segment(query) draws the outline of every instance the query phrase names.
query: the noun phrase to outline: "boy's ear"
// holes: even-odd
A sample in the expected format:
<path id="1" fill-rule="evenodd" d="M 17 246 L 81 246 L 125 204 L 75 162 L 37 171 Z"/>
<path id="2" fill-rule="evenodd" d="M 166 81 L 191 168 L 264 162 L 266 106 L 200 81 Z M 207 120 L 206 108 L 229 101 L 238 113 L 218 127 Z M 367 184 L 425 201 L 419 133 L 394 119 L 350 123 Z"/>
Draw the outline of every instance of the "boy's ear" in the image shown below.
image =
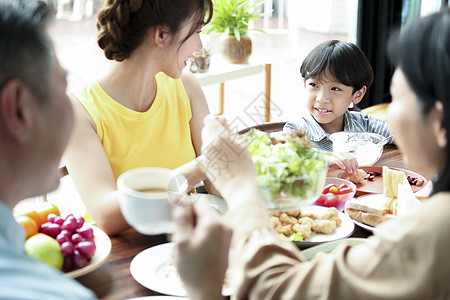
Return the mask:
<path id="1" fill-rule="evenodd" d="M 363 98 L 367 90 L 367 87 L 365 86 L 363 86 L 360 90 L 356 91 L 352 96 L 352 101 L 354 104 L 358 104 Z"/>
<path id="2" fill-rule="evenodd" d="M 163 48 L 168 45 L 170 38 L 171 37 L 169 33 L 170 32 L 168 27 L 166 26 L 161 26 L 163 25 L 159 26 L 156 26 L 155 30 L 153 31 L 155 44 L 159 47 Z"/>
<path id="3" fill-rule="evenodd" d="M 33 120 L 33 114 L 31 105 L 29 103 L 31 95 L 23 82 L 17 79 L 15 79 L 6 83 L 0 93 L 0 121 L 2 122 L 1 126 L 6 130 L 7 134 L 15 140 L 21 142 L 26 141 L 32 134 Z"/>

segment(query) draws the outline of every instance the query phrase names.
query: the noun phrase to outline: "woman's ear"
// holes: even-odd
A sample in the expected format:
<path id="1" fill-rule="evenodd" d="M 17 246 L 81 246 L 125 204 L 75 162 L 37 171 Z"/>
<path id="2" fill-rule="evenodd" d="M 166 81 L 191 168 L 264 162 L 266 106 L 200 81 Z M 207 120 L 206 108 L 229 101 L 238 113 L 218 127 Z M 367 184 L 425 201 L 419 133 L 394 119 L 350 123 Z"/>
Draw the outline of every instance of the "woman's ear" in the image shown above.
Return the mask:
<path id="1" fill-rule="evenodd" d="M 367 87 L 365 86 L 364 85 L 361 89 L 356 91 L 352 96 L 353 99 L 352 100 L 353 104 L 358 104 L 363 98 L 367 90 Z"/>
<path id="2" fill-rule="evenodd" d="M 447 146 L 447 137 L 446 130 L 444 122 L 444 110 L 443 105 L 441 101 L 436 101 L 436 102 L 432 110 L 434 111 L 432 117 L 430 114 L 430 116 L 434 123 L 432 129 L 435 136 L 437 145 L 442 148 L 446 148 Z"/>
<path id="3" fill-rule="evenodd" d="M 170 32 L 168 27 L 160 25 L 161 26 L 156 26 L 156 27 L 153 32 L 154 36 L 155 45 L 162 48 L 166 47 L 169 43 L 170 41 L 170 37 L 171 37 L 169 33 Z"/>
<path id="4" fill-rule="evenodd" d="M 25 84 L 21 80 L 15 79 L 6 83 L 0 93 L 0 120 L 8 135 L 17 141 L 24 141 L 31 137 L 33 124 L 33 112 L 29 102 L 32 96 Z"/>

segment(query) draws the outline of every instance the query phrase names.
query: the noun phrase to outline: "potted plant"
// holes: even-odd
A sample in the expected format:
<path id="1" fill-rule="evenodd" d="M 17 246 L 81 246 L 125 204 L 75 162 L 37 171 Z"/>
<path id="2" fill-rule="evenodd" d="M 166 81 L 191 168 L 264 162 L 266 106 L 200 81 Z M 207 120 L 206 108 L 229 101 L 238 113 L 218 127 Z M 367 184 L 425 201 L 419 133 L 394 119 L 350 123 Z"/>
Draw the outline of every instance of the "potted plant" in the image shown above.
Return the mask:
<path id="1" fill-rule="evenodd" d="M 249 22 L 261 18 L 264 14 L 259 12 L 258 8 L 265 0 L 256 1 L 255 3 L 251 4 L 249 0 L 212 0 L 213 6 L 213 16 L 211 21 L 205 28 L 205 33 L 209 33 L 213 32 L 217 34 L 223 34 L 227 37 L 221 42 L 221 52 L 224 57 L 232 63 L 247 63 L 252 51 L 252 43 L 250 38 L 247 34 Z"/>

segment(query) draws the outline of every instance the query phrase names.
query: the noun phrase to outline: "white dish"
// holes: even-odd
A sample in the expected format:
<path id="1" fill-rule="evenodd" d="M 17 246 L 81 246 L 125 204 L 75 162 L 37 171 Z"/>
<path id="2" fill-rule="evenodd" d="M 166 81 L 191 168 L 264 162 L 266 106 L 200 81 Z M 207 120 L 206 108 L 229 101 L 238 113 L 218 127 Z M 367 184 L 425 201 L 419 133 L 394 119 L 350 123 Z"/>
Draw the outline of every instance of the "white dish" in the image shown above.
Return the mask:
<path id="1" fill-rule="evenodd" d="M 323 243 L 337 240 L 349 237 L 354 231 L 355 225 L 350 217 L 342 212 L 338 212 L 338 216 L 342 221 L 341 225 L 336 228 L 334 232 L 330 234 L 326 234 L 312 233 L 309 239 L 301 242 L 295 242 L 299 248 L 304 248 L 314 246 Z M 310 213 L 315 214 L 320 216 L 328 210 L 328 207 L 310 205 L 310 206 L 301 207 L 302 213 Z"/>
<path id="2" fill-rule="evenodd" d="M 330 253 L 335 250 L 338 246 L 344 243 L 351 245 L 358 245 L 366 242 L 368 240 L 361 238 L 345 238 L 347 239 L 343 239 L 335 241 L 325 243 L 312 247 L 309 248 L 305 250 L 302 250 L 302 253 L 306 261 L 309 261 L 313 259 L 317 254 L 321 252 L 326 254 Z"/>
<path id="3" fill-rule="evenodd" d="M 130 265 L 130 272 L 134 279 L 143 286 L 156 292 L 168 295 L 182 297 L 186 297 L 187 293 L 180 280 L 174 264 L 173 252 L 175 248 L 173 243 L 167 243 L 149 248 L 141 252 L 134 257 Z M 228 296 L 231 295 L 231 289 L 227 288 L 222 291 L 224 296 Z"/>
<path id="4" fill-rule="evenodd" d="M 76 278 L 89 273 L 95 270 L 101 266 L 107 259 L 111 251 L 111 241 L 108 235 L 96 226 L 92 226 L 94 233 L 94 240 L 96 247 L 95 253 L 92 257 L 91 261 L 86 267 L 69 272 L 63 274 L 67 277 Z"/>
<path id="5" fill-rule="evenodd" d="M 351 220 L 358 226 L 371 232 L 375 232 L 376 231 L 375 227 L 362 223 L 353 219 Z M 347 214 L 347 212 L 345 209 L 345 213 Z"/>

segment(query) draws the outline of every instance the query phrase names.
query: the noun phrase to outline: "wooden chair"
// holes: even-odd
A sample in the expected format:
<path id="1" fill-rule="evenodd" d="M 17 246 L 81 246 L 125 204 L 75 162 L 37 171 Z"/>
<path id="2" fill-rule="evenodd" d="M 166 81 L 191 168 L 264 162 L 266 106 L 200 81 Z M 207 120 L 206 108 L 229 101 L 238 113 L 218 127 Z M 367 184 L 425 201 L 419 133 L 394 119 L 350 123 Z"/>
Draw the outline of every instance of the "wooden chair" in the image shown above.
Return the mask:
<path id="1" fill-rule="evenodd" d="M 386 121 L 387 115 L 387 110 L 390 103 L 381 103 L 363 109 L 362 108 L 361 113 L 369 115 L 373 117 L 374 118 L 381 120 Z"/>
<path id="2" fill-rule="evenodd" d="M 241 134 L 245 133 L 252 129 L 257 129 L 266 132 L 273 132 L 282 131 L 284 126 L 287 123 L 285 122 L 268 122 L 270 123 L 266 123 L 253 126 L 241 130 L 237 133 Z"/>

